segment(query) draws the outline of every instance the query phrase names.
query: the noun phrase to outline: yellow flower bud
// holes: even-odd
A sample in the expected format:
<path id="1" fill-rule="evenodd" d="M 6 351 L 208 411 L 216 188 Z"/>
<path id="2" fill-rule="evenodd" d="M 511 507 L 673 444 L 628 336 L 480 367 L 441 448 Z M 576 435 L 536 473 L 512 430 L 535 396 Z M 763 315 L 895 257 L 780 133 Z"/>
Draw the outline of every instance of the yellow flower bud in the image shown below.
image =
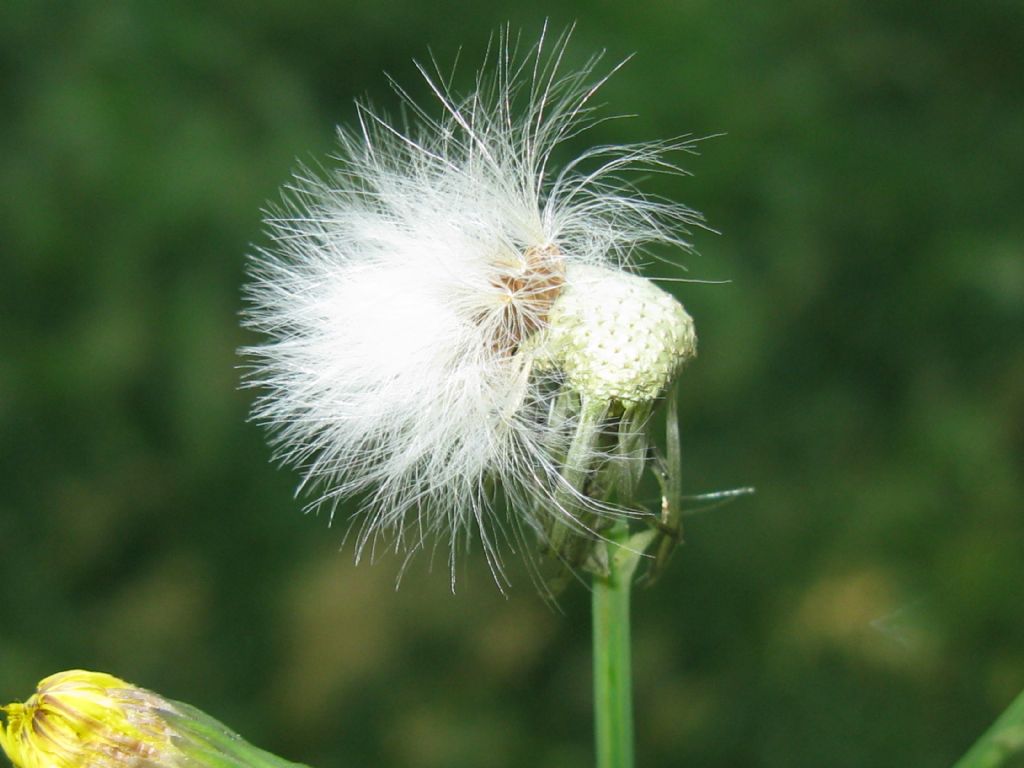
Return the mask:
<path id="1" fill-rule="evenodd" d="M 187 704 L 175 702 L 105 673 L 72 670 L 53 675 L 40 682 L 35 693 L 25 702 L 0 707 L 7 721 L 0 729 L 0 746 L 16 768 L 301 768 L 254 747 L 216 721 Z"/>
<path id="2" fill-rule="evenodd" d="M 169 731 L 158 712 L 167 705 L 160 697 L 107 674 L 73 670 L 52 675 L 41 682 L 35 694 L 24 703 L 14 703 L 2 708 L 7 714 L 7 725 L 0 730 L 0 745 L 17 768 L 101 768 L 130 765 L 173 765 L 179 753 L 171 742 Z"/>

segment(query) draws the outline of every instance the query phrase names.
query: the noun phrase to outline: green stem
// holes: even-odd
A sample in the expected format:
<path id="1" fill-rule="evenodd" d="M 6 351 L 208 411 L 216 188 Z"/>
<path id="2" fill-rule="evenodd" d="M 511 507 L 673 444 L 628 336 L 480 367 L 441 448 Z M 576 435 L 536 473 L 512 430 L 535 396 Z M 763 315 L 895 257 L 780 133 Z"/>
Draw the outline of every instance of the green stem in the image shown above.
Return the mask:
<path id="1" fill-rule="evenodd" d="M 587 473 L 590 468 L 587 463 L 593 456 L 595 444 L 600 435 L 600 426 L 604 417 L 605 409 L 602 403 L 595 403 L 583 400 L 580 405 L 576 429 L 565 459 L 562 474 L 563 483 L 557 487 L 554 496 L 554 504 L 556 512 L 554 523 L 549 532 L 548 545 L 552 552 L 565 556 L 564 545 L 573 530 L 571 522 L 579 506 L 578 495 L 583 493 Z"/>
<path id="2" fill-rule="evenodd" d="M 173 732 L 172 741 L 184 753 L 188 766 L 195 768 L 308 768 L 303 765 L 286 760 L 250 744 L 215 719 L 187 703 L 172 702 L 174 709 L 162 713 L 165 721 L 171 726 Z"/>
<path id="3" fill-rule="evenodd" d="M 632 580 L 640 554 L 652 540 L 648 531 L 629 538 L 628 523 L 621 521 L 610 530 L 607 544 L 607 574 L 594 577 L 592 590 L 594 698 L 597 768 L 633 768 L 634 762 L 630 621 L 630 596 Z"/>
<path id="4" fill-rule="evenodd" d="M 989 729 L 952 768 L 996 768 L 1009 765 L 1010 760 L 1024 752 L 1024 691 L 1010 705 Z"/>

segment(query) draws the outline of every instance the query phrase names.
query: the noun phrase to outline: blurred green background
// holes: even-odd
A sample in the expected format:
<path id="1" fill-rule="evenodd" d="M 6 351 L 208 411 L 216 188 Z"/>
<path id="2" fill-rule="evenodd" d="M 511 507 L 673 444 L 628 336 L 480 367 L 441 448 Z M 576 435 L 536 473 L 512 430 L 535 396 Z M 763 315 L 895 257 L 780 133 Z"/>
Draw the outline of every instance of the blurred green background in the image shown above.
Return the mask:
<path id="1" fill-rule="evenodd" d="M 687 370 L 681 394 L 687 485 L 693 492 L 755 484 L 758 496 L 694 519 L 666 580 L 634 600 L 639 765 L 648 766 L 948 766 L 1024 685 L 1024 11 L 1017 0 L 981 2 L 537 2 L 97 2 L 5 0 L 0 18 L 0 700 L 23 699 L 42 675 L 74 666 L 104 670 L 206 709 L 260 745 L 315 766 L 586 767 L 591 759 L 588 594 L 577 587 L 552 611 L 517 570 L 507 599 L 494 588 L 478 551 L 465 560 L 454 597 L 444 567 L 419 559 L 396 593 L 397 560 L 353 567 L 339 526 L 301 512 L 294 471 L 273 468 L 261 429 L 245 420 L 252 393 L 238 390 L 237 347 L 254 340 L 237 327 L 245 254 L 264 240 L 259 214 L 297 164 L 331 152 L 334 124 L 354 119 L 353 97 L 395 106 L 382 70 L 424 95 L 411 58 L 451 60 L 463 45 L 462 84 L 468 85 L 491 32 L 507 20 L 533 38 L 547 16 L 555 30 L 577 21 L 570 64 L 606 47 L 609 63 L 638 54 L 603 90 L 611 109 L 640 116 L 599 126 L 593 143 L 723 133 L 687 162 L 695 177 L 654 183 L 658 189 L 703 211 L 721 235 L 699 232 L 690 275 L 731 284 L 676 286 L 701 332 L 701 358 Z"/>

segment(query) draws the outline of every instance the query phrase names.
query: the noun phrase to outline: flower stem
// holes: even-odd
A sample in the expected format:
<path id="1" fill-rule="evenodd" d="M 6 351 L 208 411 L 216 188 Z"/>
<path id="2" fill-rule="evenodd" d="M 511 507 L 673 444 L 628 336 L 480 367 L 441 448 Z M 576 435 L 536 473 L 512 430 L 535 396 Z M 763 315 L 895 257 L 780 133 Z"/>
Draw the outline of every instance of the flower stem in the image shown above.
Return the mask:
<path id="1" fill-rule="evenodd" d="M 605 413 L 604 403 L 583 400 L 579 405 L 578 419 L 574 435 L 569 447 L 562 471 L 562 482 L 556 489 L 554 495 L 554 507 L 556 511 L 554 523 L 549 531 L 547 544 L 551 551 L 572 563 L 572 553 L 566 550 L 574 529 L 573 524 L 579 525 L 576 516 L 580 496 L 583 492 L 587 474 L 591 467 L 587 464 L 592 458 L 600 433 L 601 423 Z"/>
<path id="2" fill-rule="evenodd" d="M 1024 692 L 1022 692 L 961 759 L 955 764 L 954 768 L 998 768 L 1002 766 L 1009 766 L 1012 759 L 1024 753 Z"/>
<path id="3" fill-rule="evenodd" d="M 634 768 L 630 614 L 630 593 L 633 575 L 642 552 L 652 540 L 646 531 L 630 538 L 627 522 L 621 520 L 609 531 L 605 545 L 608 556 L 607 574 L 594 576 L 592 591 L 594 700 L 597 768 Z"/>

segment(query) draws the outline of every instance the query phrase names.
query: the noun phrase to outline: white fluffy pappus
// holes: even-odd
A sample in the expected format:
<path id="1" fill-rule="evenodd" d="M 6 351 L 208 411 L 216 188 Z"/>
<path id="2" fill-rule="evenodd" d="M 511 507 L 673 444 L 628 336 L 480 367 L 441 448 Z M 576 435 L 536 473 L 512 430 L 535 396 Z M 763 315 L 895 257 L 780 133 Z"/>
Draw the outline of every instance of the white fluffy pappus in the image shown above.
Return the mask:
<path id="1" fill-rule="evenodd" d="M 524 53 L 507 32 L 498 39 L 468 94 L 458 95 L 438 67 L 420 69 L 437 103 L 423 107 L 396 85 L 406 119 L 395 122 L 359 103 L 357 130 L 339 128 L 338 168 L 323 173 L 300 171 L 266 221 L 274 245 L 251 257 L 246 325 L 269 337 L 267 343 L 242 350 L 252 363 L 245 383 L 262 389 L 253 416 L 270 427 L 278 460 L 300 467 L 314 507 L 334 510 L 341 499 L 359 496 L 357 558 L 383 544 L 411 554 L 429 541 L 448 542 L 453 575 L 458 542 L 479 537 L 497 579 L 502 577 L 500 542 L 533 530 L 543 538 L 552 514 L 575 523 L 572 511 L 555 502 L 573 422 L 551 417 L 565 384 L 557 369 L 536 363 L 537 345 L 526 343 L 545 330 L 549 311 L 581 267 L 629 272 L 646 246 L 663 243 L 687 249 L 686 226 L 700 223 L 700 216 L 685 206 L 639 193 L 628 177 L 636 171 L 679 172 L 669 156 L 693 149 L 691 140 L 595 147 L 558 169 L 554 165 L 558 145 L 600 122 L 590 101 L 608 75 L 594 77 L 600 55 L 575 71 L 562 72 L 568 32 L 548 47 L 544 39 Z"/>

